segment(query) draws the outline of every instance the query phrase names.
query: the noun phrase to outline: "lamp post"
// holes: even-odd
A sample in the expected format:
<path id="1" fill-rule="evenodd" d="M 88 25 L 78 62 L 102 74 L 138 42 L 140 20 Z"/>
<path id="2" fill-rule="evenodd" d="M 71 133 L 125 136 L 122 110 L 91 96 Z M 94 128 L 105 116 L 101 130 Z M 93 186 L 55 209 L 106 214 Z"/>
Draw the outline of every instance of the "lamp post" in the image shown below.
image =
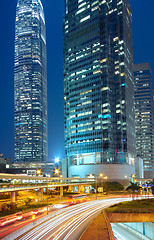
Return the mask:
<path id="1" fill-rule="evenodd" d="M 59 174 L 59 169 L 55 169 L 55 174 L 59 175 L 57 174 Z"/>
<path id="2" fill-rule="evenodd" d="M 100 178 L 101 187 L 102 189 L 102 183 L 103 173 L 98 174 L 100 175 L 96 175 L 95 181 L 96 193 L 96 200 L 97 198 L 97 189 L 98 181 Z"/>
<path id="3" fill-rule="evenodd" d="M 97 198 L 97 177 L 96 175 L 95 182 L 96 194 L 96 200 Z"/>
<path id="4" fill-rule="evenodd" d="M 59 169 L 55 169 L 54 172 L 55 176 L 56 174 L 58 178 L 59 177 L 60 171 Z M 60 188 L 58 186 L 58 192 L 60 192 Z"/>
<path id="5" fill-rule="evenodd" d="M 59 158 L 56 158 L 54 159 L 55 167 L 56 168 L 58 169 L 59 167 L 60 159 Z"/>
<path id="6" fill-rule="evenodd" d="M 102 183 L 103 173 L 100 173 L 99 175 L 101 179 L 101 193 L 103 193 L 103 188 Z"/>
<path id="7" fill-rule="evenodd" d="M 135 177 L 136 177 L 133 173 L 131 176 L 131 182 L 134 183 L 135 181 Z"/>
<path id="8" fill-rule="evenodd" d="M 48 179 L 49 175 L 47 173 L 47 216 L 48 214 L 49 209 L 48 198 Z"/>
<path id="9" fill-rule="evenodd" d="M 40 176 L 41 172 L 40 168 L 39 170 L 38 168 L 36 172 L 37 176 Z"/>
<path id="10" fill-rule="evenodd" d="M 60 158 L 55 158 L 55 164 L 58 164 L 60 160 L 58 159 Z"/>
<path id="11" fill-rule="evenodd" d="M 131 174 L 131 178 L 132 190 L 132 200 L 134 200 L 134 198 L 135 186 L 136 182 L 135 184 L 135 177 L 137 177 L 133 174 Z"/>

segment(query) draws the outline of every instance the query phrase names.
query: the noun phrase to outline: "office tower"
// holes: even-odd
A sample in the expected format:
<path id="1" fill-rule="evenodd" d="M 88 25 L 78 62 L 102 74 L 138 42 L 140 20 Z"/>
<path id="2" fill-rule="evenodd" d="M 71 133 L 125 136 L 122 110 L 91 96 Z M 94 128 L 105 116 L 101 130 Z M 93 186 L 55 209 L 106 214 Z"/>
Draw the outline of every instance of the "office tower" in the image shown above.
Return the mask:
<path id="1" fill-rule="evenodd" d="M 96 176 L 101 172 L 111 178 L 122 178 L 132 172 L 135 153 L 135 138 L 134 115 L 134 101 L 133 96 L 134 92 L 133 71 L 132 27 L 132 18 L 130 5 L 128 0 L 65 0 L 64 40 L 64 90 L 65 112 L 65 148 L 68 165 L 68 176 L 74 176 L 87 177 L 90 173 Z"/>
<path id="2" fill-rule="evenodd" d="M 137 156 L 143 159 L 144 173 L 145 178 L 154 178 L 154 112 L 153 91 L 153 84 L 151 68 L 149 63 L 143 63 L 139 64 L 135 64 L 134 67 L 134 71 L 135 93 L 135 109 L 136 131 L 136 138 Z"/>
<path id="3" fill-rule="evenodd" d="M 47 161 L 47 82 L 46 59 L 46 33 L 44 13 L 42 4 L 40 0 L 18 0 L 16 12 L 15 33 L 15 54 L 14 77 L 14 120 L 15 142 L 15 162 L 17 163 L 32 165 L 37 167 L 39 163 L 43 163 Z"/>

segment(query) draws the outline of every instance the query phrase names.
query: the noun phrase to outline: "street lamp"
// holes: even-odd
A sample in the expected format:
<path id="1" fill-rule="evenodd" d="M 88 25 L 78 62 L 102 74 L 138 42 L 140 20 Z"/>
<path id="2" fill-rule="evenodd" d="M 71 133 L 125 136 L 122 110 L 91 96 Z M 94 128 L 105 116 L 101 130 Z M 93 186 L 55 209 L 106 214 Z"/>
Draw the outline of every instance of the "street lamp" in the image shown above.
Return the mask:
<path id="1" fill-rule="evenodd" d="M 55 174 L 59 174 L 58 169 L 59 171 L 60 165 L 60 159 L 59 158 L 55 158 L 54 161 L 54 163 L 56 170 L 55 169 Z"/>
<path id="2" fill-rule="evenodd" d="M 48 191 L 48 177 L 50 177 L 50 175 L 48 174 L 46 175 L 47 179 L 47 216 L 48 214 L 49 207 L 48 200 L 48 194 L 49 196 Z"/>
<path id="3" fill-rule="evenodd" d="M 60 171 L 58 170 L 60 169 L 56 169 L 53 171 L 55 172 L 53 173 L 58 175 Z"/>
<path id="4" fill-rule="evenodd" d="M 37 176 L 39 176 L 41 174 L 41 170 L 39 169 L 37 169 L 36 174 L 37 172 Z"/>
<path id="5" fill-rule="evenodd" d="M 58 176 L 59 178 L 60 171 L 59 169 L 55 169 L 54 172 L 54 174 Z M 58 186 L 58 191 L 60 191 L 60 188 Z M 61 178 L 63 176 L 61 175 L 60 175 Z M 60 178 L 59 181 L 60 182 L 61 182 Z"/>
<path id="6" fill-rule="evenodd" d="M 136 177 L 133 173 L 131 176 L 131 182 L 134 183 L 135 181 L 135 177 Z"/>
<path id="7" fill-rule="evenodd" d="M 103 173 L 98 174 L 100 175 L 96 175 L 95 181 L 96 189 L 96 195 L 97 193 L 97 188 L 99 177 L 101 179 L 100 184 L 101 182 L 101 186 L 102 188 L 102 183 Z M 97 200 L 97 195 L 96 198 Z"/>
<path id="8" fill-rule="evenodd" d="M 59 163 L 60 159 L 59 161 L 59 158 L 55 158 L 55 163 Z"/>
<path id="9" fill-rule="evenodd" d="M 102 183 L 103 173 L 100 173 L 99 175 L 101 179 L 101 192 L 103 192 L 103 188 Z"/>

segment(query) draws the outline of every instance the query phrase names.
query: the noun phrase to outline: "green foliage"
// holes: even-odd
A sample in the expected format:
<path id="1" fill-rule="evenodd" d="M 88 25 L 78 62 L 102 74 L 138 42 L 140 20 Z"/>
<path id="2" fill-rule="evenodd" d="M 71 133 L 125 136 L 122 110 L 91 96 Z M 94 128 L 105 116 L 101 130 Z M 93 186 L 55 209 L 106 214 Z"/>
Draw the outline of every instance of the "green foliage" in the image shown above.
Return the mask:
<path id="1" fill-rule="evenodd" d="M 32 199 L 30 198 L 26 198 L 24 201 L 26 206 L 29 206 L 32 201 Z"/>
<path id="2" fill-rule="evenodd" d="M 130 186 L 127 187 L 126 190 L 127 191 L 131 190 L 133 192 L 141 190 L 140 189 L 140 185 L 139 187 L 137 183 L 133 183 L 131 182 Z"/>
<path id="3" fill-rule="evenodd" d="M 17 206 L 15 203 L 4 203 L 4 205 L 3 203 L 1 207 L 1 211 L 0 215 L 4 216 L 5 215 L 12 214 L 16 212 Z"/>
<path id="4" fill-rule="evenodd" d="M 124 191 L 124 186 L 118 182 L 97 182 L 97 187 L 95 182 L 92 186 L 95 190 L 96 188 L 98 189 L 99 187 L 103 187 L 103 192 L 113 192 L 114 190 L 114 192 L 118 191 L 116 192 L 120 191 Z"/>
<path id="5" fill-rule="evenodd" d="M 0 212 L 0 217 L 1 217 L 12 214 L 17 213 L 21 211 L 25 211 L 34 209 L 38 208 L 37 209 L 42 207 L 47 206 L 46 202 L 42 202 L 44 203 L 36 203 L 29 205 L 26 206 L 26 205 L 17 204 L 13 203 L 3 204 Z M 52 205 L 51 202 L 50 205 Z"/>
<path id="6" fill-rule="evenodd" d="M 129 212 L 136 213 L 149 213 L 154 212 L 154 200 L 152 199 L 144 199 L 142 200 L 137 200 L 125 202 L 116 204 L 106 209 L 108 210 L 105 211 L 110 212 L 125 213 Z"/>
<path id="7" fill-rule="evenodd" d="M 117 182 L 103 182 L 102 184 L 103 190 L 104 192 L 115 191 L 123 191 L 124 190 L 124 186 L 121 184 Z"/>
<path id="8" fill-rule="evenodd" d="M 14 203 L 6 203 L 2 205 L 2 211 L 6 211 L 4 210 L 8 211 L 6 210 L 10 211 L 16 209 L 16 204 Z"/>

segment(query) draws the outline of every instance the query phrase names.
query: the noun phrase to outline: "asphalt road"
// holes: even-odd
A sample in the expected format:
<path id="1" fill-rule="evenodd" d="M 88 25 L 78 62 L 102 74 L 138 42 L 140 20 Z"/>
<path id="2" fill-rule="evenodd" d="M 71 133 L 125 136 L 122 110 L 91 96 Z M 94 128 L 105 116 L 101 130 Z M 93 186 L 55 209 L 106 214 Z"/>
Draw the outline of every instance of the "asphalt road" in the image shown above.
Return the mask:
<path id="1" fill-rule="evenodd" d="M 65 208 L 62 213 L 59 214 L 45 222 L 34 228 L 28 232 L 16 239 L 25 240 L 77 240 L 80 236 L 88 224 L 102 209 L 107 207 L 118 202 L 124 201 L 129 199 L 122 199 L 115 198 L 117 199 L 111 199 L 97 200 L 79 204 Z"/>
<path id="2" fill-rule="evenodd" d="M 28 218 L 18 221 L 17 221 L 14 223 L 7 225 L 3 227 L 0 227 L 0 239 L 2 239 L 12 233 L 25 226 L 30 223 L 35 221 L 35 220 L 40 218 L 46 215 L 46 212 L 45 212 L 43 213 L 42 213 L 37 216 L 35 216 L 35 218 L 32 216 Z M 9 239 L 12 240 L 14 239 Z"/>

